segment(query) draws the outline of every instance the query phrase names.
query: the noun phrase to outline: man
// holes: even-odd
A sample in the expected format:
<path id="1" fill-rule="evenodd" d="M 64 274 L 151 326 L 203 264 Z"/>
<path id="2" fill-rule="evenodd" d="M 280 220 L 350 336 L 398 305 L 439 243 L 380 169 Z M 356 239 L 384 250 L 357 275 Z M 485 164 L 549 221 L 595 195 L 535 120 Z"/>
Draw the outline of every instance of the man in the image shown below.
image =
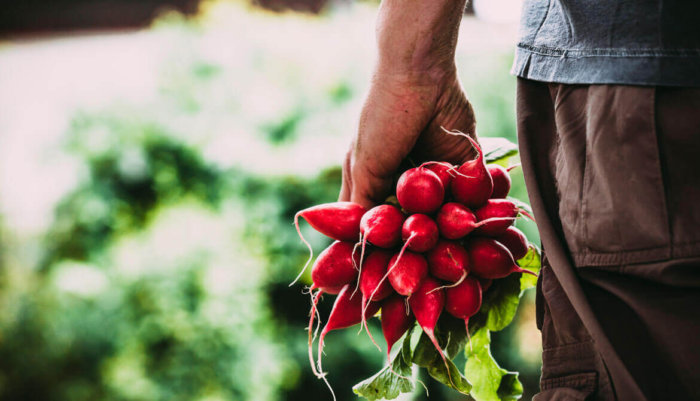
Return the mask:
<path id="1" fill-rule="evenodd" d="M 537 289 L 538 324 L 543 336 L 543 362 L 541 390 L 534 400 L 700 400 L 700 201 L 700 41 L 700 3 L 662 0 L 617 1 L 531 0 L 524 3 L 523 22 L 513 70 L 518 77 L 517 120 L 523 170 L 546 256 Z M 340 200 L 352 200 L 370 206 L 383 200 L 392 178 L 405 156 L 462 163 L 473 155 L 468 142 L 441 133 L 440 126 L 476 135 L 474 114 L 457 78 L 453 54 L 465 0 L 384 0 L 380 8 L 377 26 L 378 61 L 357 134 L 346 160 Z"/>

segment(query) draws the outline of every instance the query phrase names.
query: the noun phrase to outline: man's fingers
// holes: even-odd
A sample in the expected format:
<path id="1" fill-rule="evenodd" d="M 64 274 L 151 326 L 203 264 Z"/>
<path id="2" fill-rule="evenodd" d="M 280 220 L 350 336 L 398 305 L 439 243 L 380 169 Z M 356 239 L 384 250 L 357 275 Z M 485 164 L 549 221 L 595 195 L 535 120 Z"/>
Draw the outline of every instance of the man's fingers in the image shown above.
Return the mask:
<path id="1" fill-rule="evenodd" d="M 352 184 L 350 200 L 360 204 L 368 209 L 383 202 L 390 192 L 391 180 L 382 179 L 356 166 L 353 170 Z"/>
<path id="2" fill-rule="evenodd" d="M 351 164 L 351 152 L 348 152 L 343 163 L 342 170 L 342 182 L 341 189 L 339 195 L 339 201 L 351 201 L 352 187 Z"/>

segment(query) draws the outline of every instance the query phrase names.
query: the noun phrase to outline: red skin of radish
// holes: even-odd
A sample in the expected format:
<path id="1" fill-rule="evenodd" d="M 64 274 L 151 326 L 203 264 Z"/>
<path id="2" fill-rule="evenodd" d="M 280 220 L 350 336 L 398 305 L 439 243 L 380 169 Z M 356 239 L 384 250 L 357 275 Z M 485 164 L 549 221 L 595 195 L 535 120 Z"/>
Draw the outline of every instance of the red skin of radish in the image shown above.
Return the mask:
<path id="1" fill-rule="evenodd" d="M 315 229 L 319 232 L 333 239 L 343 241 L 355 241 L 359 238 L 360 226 L 360 221 L 366 210 L 363 206 L 352 202 L 335 202 L 317 205 L 300 211 L 296 215 L 303 218 Z"/>
<path id="2" fill-rule="evenodd" d="M 443 289 L 438 289 L 441 285 L 435 278 L 427 277 L 417 290 L 409 299 L 409 305 L 417 321 L 427 336 L 428 336 L 446 365 L 446 358 L 435 336 L 434 330 L 445 304 L 445 293 Z"/>
<path id="3" fill-rule="evenodd" d="M 379 205 L 366 212 L 362 217 L 360 224 L 360 231 L 363 236 L 363 241 L 367 241 L 376 246 L 382 248 L 391 248 L 397 245 L 401 239 L 401 230 L 405 217 L 398 208 L 392 205 Z"/>
<path id="4" fill-rule="evenodd" d="M 476 208 L 481 206 L 491 197 L 493 190 L 493 180 L 487 169 L 484 159 L 482 150 L 473 138 L 467 137 L 478 152 L 478 156 L 473 160 L 468 161 L 461 165 L 457 170 L 459 174 L 454 177 L 451 184 L 451 191 L 454 198 L 459 202 L 471 208 Z"/>
<path id="5" fill-rule="evenodd" d="M 446 162 L 441 162 L 439 163 L 429 164 L 424 167 L 434 172 L 439 177 L 445 191 L 449 190 L 453 177 L 454 172 L 452 174 L 448 171 L 455 167 Z"/>
<path id="6" fill-rule="evenodd" d="M 494 218 L 506 218 L 500 221 L 490 221 L 477 228 L 476 232 L 482 235 L 495 237 L 500 235 L 506 231 L 508 227 L 512 226 L 519 213 L 519 208 L 511 201 L 504 199 L 489 199 L 483 206 L 475 211 L 475 215 L 479 221 Z"/>
<path id="7" fill-rule="evenodd" d="M 456 242 L 444 240 L 440 240 L 436 246 L 427 254 L 430 274 L 435 277 L 453 283 L 459 281 L 463 276 L 469 272 L 469 257 L 466 250 Z"/>
<path id="8" fill-rule="evenodd" d="M 491 198 L 506 198 L 511 188 L 512 182 L 509 174 L 507 170 L 501 166 L 496 164 L 488 164 L 487 168 L 492 178 L 493 182 L 493 190 Z"/>
<path id="9" fill-rule="evenodd" d="M 354 243 L 350 242 L 335 241 L 319 255 L 314 264 L 311 273 L 313 284 L 312 289 L 321 288 L 325 293 L 332 294 L 338 294 L 343 287 L 347 284 L 353 283 L 357 279 L 358 272 L 355 266 L 359 261 L 359 255 L 355 253 L 355 261 L 353 264 L 353 257 Z"/>
<path id="10" fill-rule="evenodd" d="M 391 285 L 397 293 L 406 296 L 411 296 L 428 274 L 428 263 L 422 255 L 408 251 L 406 251 L 400 258 L 398 253 L 393 256 L 389 263 L 389 271 L 388 278 Z"/>
<path id="11" fill-rule="evenodd" d="M 438 175 L 426 167 L 416 167 L 405 171 L 400 177 L 397 183 L 396 193 L 399 203 L 404 209 L 410 213 L 419 213 L 428 214 L 432 213 L 438 209 L 444 200 L 445 190 Z"/>
<path id="12" fill-rule="evenodd" d="M 503 244 L 511 253 L 514 259 L 518 260 L 524 257 L 528 251 L 528 242 L 524 233 L 515 227 L 512 226 L 507 228 L 504 232 L 495 238 L 499 242 Z"/>
<path id="13" fill-rule="evenodd" d="M 374 301 L 378 301 L 382 300 L 390 295 L 394 292 L 389 283 L 383 279 L 387 272 L 389 262 L 392 256 L 391 252 L 378 249 L 374 251 L 364 260 L 359 279 L 359 288 L 362 294 L 362 308 L 365 309 L 369 300 Z M 366 320 L 362 319 L 362 325 L 366 327 L 366 331 L 372 342 L 376 344 L 374 339 L 366 324 Z"/>
<path id="14" fill-rule="evenodd" d="M 407 310 L 405 303 L 405 298 L 397 294 L 394 294 L 382 302 L 381 313 L 381 322 L 383 334 L 387 344 L 387 357 L 389 357 L 392 347 L 411 326 L 415 319 L 411 312 Z"/>
<path id="15" fill-rule="evenodd" d="M 387 251 L 378 249 L 372 252 L 364 261 L 360 275 L 359 282 L 359 288 L 364 297 L 368 298 L 372 295 L 372 301 L 379 301 L 384 299 L 389 296 L 394 292 L 390 285 L 386 280 L 380 284 L 381 280 L 387 272 L 388 266 L 393 254 Z M 379 290 L 375 291 L 379 285 Z"/>
<path id="16" fill-rule="evenodd" d="M 512 273 L 519 272 L 537 275 L 534 273 L 517 266 L 510 251 L 502 244 L 493 239 L 484 237 L 476 237 L 469 240 L 466 245 L 466 248 L 470 258 L 470 264 L 471 272 L 481 278 L 494 279 L 504 278 Z"/>
<path id="17" fill-rule="evenodd" d="M 428 216 L 423 214 L 415 214 L 408 217 L 404 222 L 402 229 L 402 237 L 403 241 L 407 241 L 407 248 L 412 251 L 421 253 L 429 250 L 435 246 L 439 238 L 439 234 L 438 227 L 434 220 Z"/>
<path id="18" fill-rule="evenodd" d="M 349 284 L 342 287 L 336 299 L 334 305 L 327 322 L 319 337 L 318 351 L 319 371 L 322 371 L 321 361 L 323 345 L 326 334 L 330 331 L 349 327 L 359 323 L 368 316 L 371 317 L 379 310 L 380 304 L 376 302 L 370 302 L 366 312 L 362 317 L 362 309 L 361 295 L 356 293 L 353 297 L 353 286 Z"/>
<path id="19" fill-rule="evenodd" d="M 476 278 L 478 279 L 481 285 L 482 290 L 482 294 L 486 292 L 491 286 L 494 280 L 490 279 L 478 278 L 480 277 Z"/>
<path id="20" fill-rule="evenodd" d="M 445 290 L 445 310 L 453 316 L 464 320 L 467 332 L 468 332 L 468 322 L 469 318 L 478 312 L 481 306 L 482 300 L 482 289 L 478 279 L 472 277 L 468 277 L 458 285 Z"/>
<path id="21" fill-rule="evenodd" d="M 440 235 L 448 239 L 458 239 L 467 235 L 477 227 L 477 217 L 470 209 L 460 203 L 452 202 L 448 202 L 441 207 L 437 215 L 436 220 L 439 230 Z"/>
<path id="22" fill-rule="evenodd" d="M 342 288 L 337 297 L 327 322 L 321 334 L 321 340 L 324 334 L 332 330 L 341 329 L 349 327 L 362 322 L 362 315 L 361 295 L 356 293 L 353 297 L 353 286 L 349 284 Z M 365 316 L 371 317 L 376 314 L 380 307 L 380 303 L 376 302 L 370 302 Z"/>

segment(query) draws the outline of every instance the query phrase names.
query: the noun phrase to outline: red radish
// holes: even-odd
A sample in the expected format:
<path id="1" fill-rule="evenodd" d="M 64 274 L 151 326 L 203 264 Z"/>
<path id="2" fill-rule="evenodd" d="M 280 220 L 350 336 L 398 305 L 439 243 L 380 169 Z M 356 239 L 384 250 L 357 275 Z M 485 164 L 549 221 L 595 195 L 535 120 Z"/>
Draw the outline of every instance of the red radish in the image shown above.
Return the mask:
<path id="1" fill-rule="evenodd" d="M 379 301 L 384 299 L 389 296 L 394 292 L 389 283 L 381 280 L 387 272 L 389 262 L 392 256 L 390 252 L 382 250 L 376 250 L 369 255 L 364 262 L 361 271 L 359 279 L 359 288 L 362 294 L 362 309 L 366 309 L 368 301 Z M 372 335 L 367 327 L 367 333 L 374 344 L 377 345 Z M 362 319 L 362 325 L 366 327 L 366 320 Z"/>
<path id="2" fill-rule="evenodd" d="M 470 209 L 460 203 L 452 202 L 448 202 L 441 207 L 437 215 L 436 219 L 440 234 L 444 237 L 450 239 L 456 239 L 464 237 L 477 227 L 477 217 Z"/>
<path id="3" fill-rule="evenodd" d="M 409 305 L 418 323 L 429 338 L 442 358 L 446 366 L 448 374 L 451 377 L 445 356 L 435 336 L 434 330 L 439 318 L 445 304 L 445 295 L 444 290 L 440 288 L 440 283 L 432 277 L 427 277 L 409 299 Z"/>
<path id="4" fill-rule="evenodd" d="M 478 234 L 490 236 L 497 236 L 503 233 L 508 227 L 512 225 L 517 217 L 520 210 L 512 201 L 505 199 L 489 199 L 483 206 L 475 211 L 475 215 L 480 222 L 495 218 L 500 218 L 503 220 L 493 220 L 484 223 L 477 230 Z"/>
<path id="5" fill-rule="evenodd" d="M 490 164 L 486 166 L 493 180 L 493 190 L 491 198 L 506 198 L 511 188 L 512 181 L 509 174 L 507 170 L 501 166 L 496 164 Z"/>
<path id="6" fill-rule="evenodd" d="M 352 287 L 349 283 L 342 288 L 336 299 L 326 324 L 319 337 L 318 352 L 318 370 L 320 374 L 324 374 L 321 364 L 324 340 L 327 333 L 333 330 L 341 329 L 349 327 L 359 323 L 368 316 L 373 316 L 379 310 L 380 304 L 376 302 L 370 302 L 367 309 L 364 314 L 361 301 L 361 296 L 358 294 L 353 295 Z"/>
<path id="7" fill-rule="evenodd" d="M 406 219 L 402 227 L 402 238 L 405 242 L 405 246 L 409 249 L 415 252 L 425 252 L 431 249 L 437 243 L 439 236 L 438 227 L 434 220 L 428 216 L 423 214 L 414 214 Z"/>
<path id="8" fill-rule="evenodd" d="M 469 329 L 468 324 L 469 318 L 478 312 L 481 306 L 482 300 L 482 289 L 478 279 L 471 277 L 467 277 L 463 282 L 456 286 L 446 289 L 445 296 L 445 308 L 447 312 L 456 317 L 465 321 L 467 333 L 469 333 Z"/>
<path id="9" fill-rule="evenodd" d="M 478 277 L 477 279 L 478 279 L 481 285 L 482 291 L 482 293 L 485 293 L 491 286 L 493 282 L 493 280 L 491 279 L 487 279 Z"/>
<path id="10" fill-rule="evenodd" d="M 400 205 L 407 211 L 411 213 L 421 213 L 428 214 L 437 210 L 444 200 L 445 190 L 438 175 L 429 169 L 424 167 L 416 167 L 405 171 L 400 177 L 397 183 L 396 194 Z"/>
<path id="11" fill-rule="evenodd" d="M 336 294 L 347 284 L 352 283 L 357 279 L 358 272 L 355 267 L 357 264 L 357 255 L 354 254 L 354 244 L 350 242 L 335 241 L 319 255 L 312 268 L 312 277 L 313 283 L 312 290 L 318 288 L 322 289 L 324 293 Z"/>
<path id="12" fill-rule="evenodd" d="M 507 228 L 504 232 L 495 238 L 499 242 L 503 244 L 511 253 L 514 259 L 518 260 L 526 256 L 528 249 L 528 242 L 524 233 L 515 227 L 512 226 Z"/>
<path id="13" fill-rule="evenodd" d="M 477 237 L 469 240 L 466 245 L 466 248 L 470 258 L 470 268 L 472 273 L 482 278 L 492 279 L 496 279 L 505 277 L 512 273 L 518 272 L 531 274 L 537 276 L 536 274 L 528 270 L 520 268 L 515 262 L 511 253 L 504 245 L 491 238 Z"/>
<path id="14" fill-rule="evenodd" d="M 479 207 L 489 199 L 492 194 L 493 188 L 493 181 L 486 167 L 483 153 L 477 142 L 468 135 L 459 133 L 468 139 L 478 154 L 477 158 L 466 162 L 460 166 L 457 170 L 458 175 L 453 178 L 451 185 L 451 191 L 454 198 L 459 202 L 472 208 Z"/>
<path id="15" fill-rule="evenodd" d="M 411 326 L 414 320 L 414 318 L 410 311 L 406 307 L 406 299 L 397 294 L 394 294 L 382 302 L 381 311 L 381 321 L 382 329 L 387 345 L 387 357 L 389 358 L 392 347 Z"/>
<path id="16" fill-rule="evenodd" d="M 382 248 L 391 248 L 398 244 L 401 238 L 401 228 L 405 218 L 401 212 L 397 207 L 390 205 L 379 205 L 369 210 L 362 216 L 360 224 L 360 231 L 363 241 L 363 245 L 367 241 L 376 246 Z"/>
<path id="17" fill-rule="evenodd" d="M 389 281 L 396 292 L 407 297 L 413 294 L 428 274 L 428 266 L 427 262 L 423 256 L 419 254 L 408 251 L 402 255 L 399 253 L 393 256 L 389 263 L 389 270 L 387 274 Z"/>
<path id="18" fill-rule="evenodd" d="M 304 239 L 299 226 L 299 217 L 303 218 L 315 229 L 319 232 L 333 239 L 341 241 L 354 241 L 359 238 L 360 226 L 360 221 L 366 210 L 363 206 L 352 202 L 333 202 L 314 206 L 297 212 L 294 219 L 294 223 L 298 234 L 302 241 L 309 250 L 309 258 L 299 274 L 289 286 L 293 285 L 302 275 L 313 258 L 313 250 L 310 244 Z"/>
<path id="19" fill-rule="evenodd" d="M 363 295 L 369 300 L 371 295 L 371 301 L 379 301 L 384 299 L 392 294 L 393 290 L 390 285 L 386 282 L 380 284 L 382 277 L 386 274 L 392 254 L 387 251 L 377 249 L 370 254 L 364 262 L 362 271 L 359 280 L 359 288 Z"/>
<path id="20" fill-rule="evenodd" d="M 462 246 L 455 242 L 444 240 L 440 240 L 438 243 L 427 255 L 430 273 L 434 277 L 453 283 L 463 280 L 469 272 L 469 257 L 466 250 Z"/>
<path id="21" fill-rule="evenodd" d="M 460 203 L 452 202 L 448 202 L 443 205 L 437 214 L 436 221 L 441 235 L 448 239 L 457 239 L 462 238 L 483 225 L 494 223 L 508 223 L 512 222 L 513 218 L 506 218 L 496 217 L 477 222 L 477 216 L 468 208 Z"/>
<path id="22" fill-rule="evenodd" d="M 446 162 L 429 162 L 422 165 L 426 168 L 434 172 L 439 177 L 445 191 L 447 191 L 450 187 L 454 173 L 452 170 L 456 167 Z"/>

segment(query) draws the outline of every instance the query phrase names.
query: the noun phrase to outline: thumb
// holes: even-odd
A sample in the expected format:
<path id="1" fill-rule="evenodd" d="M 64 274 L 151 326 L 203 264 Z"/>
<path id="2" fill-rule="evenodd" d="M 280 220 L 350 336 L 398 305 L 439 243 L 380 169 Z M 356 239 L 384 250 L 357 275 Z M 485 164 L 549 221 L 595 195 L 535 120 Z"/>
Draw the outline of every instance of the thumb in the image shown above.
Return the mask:
<path id="1" fill-rule="evenodd" d="M 368 209 L 378 204 L 383 203 L 384 199 L 389 195 L 392 182 L 391 178 L 383 178 L 376 175 L 361 166 L 355 165 L 352 170 L 352 186 L 350 192 L 350 200 L 363 206 Z"/>

